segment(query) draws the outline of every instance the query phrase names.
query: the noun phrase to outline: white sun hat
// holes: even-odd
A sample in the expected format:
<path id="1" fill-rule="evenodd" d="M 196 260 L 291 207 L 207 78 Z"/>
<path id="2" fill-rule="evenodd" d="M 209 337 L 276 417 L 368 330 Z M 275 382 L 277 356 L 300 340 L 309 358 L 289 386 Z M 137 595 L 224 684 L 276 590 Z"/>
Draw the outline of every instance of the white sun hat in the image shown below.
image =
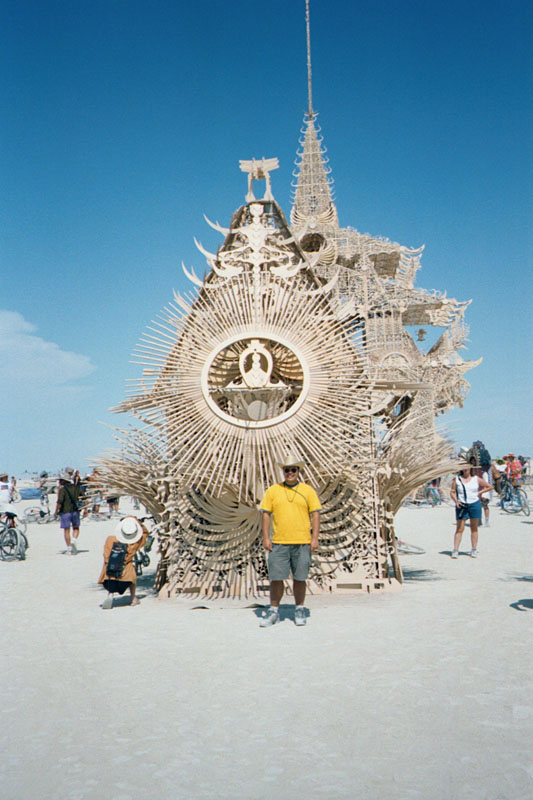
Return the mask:
<path id="1" fill-rule="evenodd" d="M 118 523 L 115 529 L 115 536 L 122 544 L 133 544 L 137 542 L 142 538 L 143 530 L 138 520 L 133 517 L 126 517 Z"/>
<path id="2" fill-rule="evenodd" d="M 283 461 L 278 461 L 277 466 L 282 470 L 287 467 L 293 466 L 297 466 L 301 469 L 305 469 L 305 463 L 298 458 L 295 454 L 289 453 Z"/>

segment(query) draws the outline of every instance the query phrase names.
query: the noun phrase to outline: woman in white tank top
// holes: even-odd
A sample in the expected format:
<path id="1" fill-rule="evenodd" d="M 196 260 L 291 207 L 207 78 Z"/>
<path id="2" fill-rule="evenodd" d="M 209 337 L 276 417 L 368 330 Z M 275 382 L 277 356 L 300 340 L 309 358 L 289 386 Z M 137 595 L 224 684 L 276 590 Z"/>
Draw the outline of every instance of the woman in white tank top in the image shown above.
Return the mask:
<path id="1" fill-rule="evenodd" d="M 467 467 L 459 472 L 458 476 L 453 480 L 450 494 L 456 505 L 456 519 L 457 523 L 452 554 L 452 558 L 458 558 L 459 548 L 466 520 L 470 518 L 471 536 L 471 557 L 478 557 L 478 527 L 482 513 L 481 508 L 480 495 L 493 489 L 492 485 L 485 480 L 472 474 L 471 468 Z"/>

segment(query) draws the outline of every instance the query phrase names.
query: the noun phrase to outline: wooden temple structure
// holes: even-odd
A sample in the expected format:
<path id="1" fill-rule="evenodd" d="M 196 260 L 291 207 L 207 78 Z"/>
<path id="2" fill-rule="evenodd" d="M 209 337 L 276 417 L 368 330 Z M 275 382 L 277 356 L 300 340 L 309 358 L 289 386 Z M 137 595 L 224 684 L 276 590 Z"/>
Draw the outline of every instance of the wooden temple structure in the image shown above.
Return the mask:
<path id="1" fill-rule="evenodd" d="M 272 174 L 278 166 L 277 158 L 240 161 L 248 185 L 244 203 L 233 214 L 227 226 L 210 223 L 224 238 L 216 253 L 210 253 L 197 243 L 209 266 L 204 279 L 184 268 L 194 287 L 187 295 L 177 294 L 143 336 L 134 354 L 142 373 L 116 411 L 132 414 L 135 424 L 118 433 L 121 450 L 98 461 L 105 481 L 129 495 L 136 496 L 159 521 L 158 589 L 172 595 L 254 597 L 268 590 L 266 562 L 261 543 L 259 506 L 266 487 L 282 478 L 276 465 L 290 451 L 307 464 L 303 479 L 316 487 L 323 506 L 320 543 L 308 582 L 310 592 L 372 591 L 399 588 L 402 578 L 395 542 L 393 518 L 405 497 L 418 485 L 453 469 L 452 445 L 435 432 L 435 417 L 462 403 L 469 387 L 463 375 L 474 365 L 458 355 L 466 340 L 465 312 L 468 304 L 415 286 L 423 248 L 414 249 L 340 225 L 325 153 L 312 103 L 309 22 L 307 14 L 309 98 L 297 164 L 294 200 L 288 220 L 274 198 Z M 440 331 L 429 351 L 422 345 L 430 328 Z M 264 191 L 258 193 L 257 182 L 264 181 Z"/>

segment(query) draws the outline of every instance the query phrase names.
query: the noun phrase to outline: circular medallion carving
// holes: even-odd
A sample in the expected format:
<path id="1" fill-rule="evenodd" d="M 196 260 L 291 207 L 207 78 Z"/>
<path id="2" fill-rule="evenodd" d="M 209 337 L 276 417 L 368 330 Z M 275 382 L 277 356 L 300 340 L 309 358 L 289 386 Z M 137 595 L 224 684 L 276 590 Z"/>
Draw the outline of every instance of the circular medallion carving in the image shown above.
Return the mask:
<path id="1" fill-rule="evenodd" d="M 296 413 L 303 403 L 309 388 L 309 368 L 303 355 L 294 345 L 283 338 L 270 334 L 262 335 L 258 333 L 251 335 L 236 335 L 220 344 L 211 353 L 205 363 L 201 377 L 202 393 L 210 409 L 220 418 L 237 426 L 249 428 L 261 428 L 276 425 Z"/>

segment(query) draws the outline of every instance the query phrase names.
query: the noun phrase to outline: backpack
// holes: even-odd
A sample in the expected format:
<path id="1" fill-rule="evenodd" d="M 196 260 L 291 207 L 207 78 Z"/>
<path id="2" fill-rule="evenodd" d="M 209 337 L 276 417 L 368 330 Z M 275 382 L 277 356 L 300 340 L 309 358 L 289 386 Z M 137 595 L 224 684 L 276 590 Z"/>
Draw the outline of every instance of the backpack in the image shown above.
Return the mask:
<path id="1" fill-rule="evenodd" d="M 110 553 L 106 570 L 106 574 L 110 577 L 116 579 L 121 577 L 124 568 L 124 564 L 127 551 L 127 545 L 117 542 L 115 542 L 112 547 L 111 553 Z"/>
<path id="2" fill-rule="evenodd" d="M 486 467 L 490 466 L 491 462 L 491 457 L 489 452 L 485 447 L 479 449 L 479 463 L 482 467 Z"/>

